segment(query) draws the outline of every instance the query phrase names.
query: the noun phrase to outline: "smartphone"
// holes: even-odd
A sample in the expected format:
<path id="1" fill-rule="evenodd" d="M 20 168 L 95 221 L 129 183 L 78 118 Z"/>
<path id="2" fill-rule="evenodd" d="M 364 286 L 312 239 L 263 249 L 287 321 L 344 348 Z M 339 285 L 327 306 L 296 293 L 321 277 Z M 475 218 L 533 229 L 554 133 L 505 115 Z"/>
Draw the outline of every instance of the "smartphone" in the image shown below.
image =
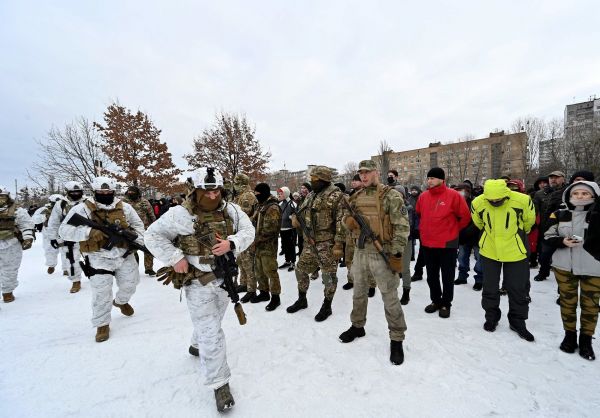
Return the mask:
<path id="1" fill-rule="evenodd" d="M 580 242 L 583 241 L 583 238 L 576 235 L 572 235 L 570 238 L 572 240 L 576 242 Z"/>

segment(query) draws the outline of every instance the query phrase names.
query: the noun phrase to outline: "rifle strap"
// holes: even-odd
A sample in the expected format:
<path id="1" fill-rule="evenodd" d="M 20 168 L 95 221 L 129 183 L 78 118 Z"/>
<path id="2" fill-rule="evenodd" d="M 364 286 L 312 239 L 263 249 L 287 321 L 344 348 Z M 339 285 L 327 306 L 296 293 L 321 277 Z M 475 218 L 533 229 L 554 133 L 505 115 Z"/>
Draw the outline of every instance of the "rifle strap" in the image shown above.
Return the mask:
<path id="1" fill-rule="evenodd" d="M 88 255 L 84 257 L 85 262 L 79 261 L 80 265 L 84 273 L 88 278 L 88 279 L 95 275 L 102 274 L 115 275 L 115 272 L 104 269 L 97 269 L 92 267 L 90 263 Z"/>

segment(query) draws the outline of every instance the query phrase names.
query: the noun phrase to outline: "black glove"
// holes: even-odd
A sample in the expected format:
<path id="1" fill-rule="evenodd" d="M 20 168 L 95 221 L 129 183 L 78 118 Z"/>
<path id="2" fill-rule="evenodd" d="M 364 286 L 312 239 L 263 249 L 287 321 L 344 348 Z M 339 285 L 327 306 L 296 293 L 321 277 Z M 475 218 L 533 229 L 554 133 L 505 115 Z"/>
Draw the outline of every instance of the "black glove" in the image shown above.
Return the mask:
<path id="1" fill-rule="evenodd" d="M 50 241 L 50 245 L 55 249 L 58 249 L 59 247 L 58 241 L 54 239 Z"/>
<path id="2" fill-rule="evenodd" d="M 43 223 L 38 223 L 40 224 L 36 224 L 35 227 L 38 232 L 41 232 L 43 228 Z"/>

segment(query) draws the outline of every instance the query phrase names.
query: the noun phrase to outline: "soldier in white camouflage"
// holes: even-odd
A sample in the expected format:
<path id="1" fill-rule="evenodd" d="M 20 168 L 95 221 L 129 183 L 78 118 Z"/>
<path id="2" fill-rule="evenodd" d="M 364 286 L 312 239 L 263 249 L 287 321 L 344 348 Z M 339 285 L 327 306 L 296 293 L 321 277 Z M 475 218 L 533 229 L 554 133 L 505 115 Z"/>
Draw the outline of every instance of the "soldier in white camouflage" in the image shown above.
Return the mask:
<path id="1" fill-rule="evenodd" d="M 233 185 L 234 203 L 241 207 L 251 220 L 252 219 L 258 202 L 253 190 L 249 185 L 249 177 L 241 173 L 235 176 Z M 254 283 L 254 290 L 256 286 L 256 281 L 253 269 L 253 255 L 250 248 L 241 253 L 237 260 L 239 269 L 239 284 L 237 288 L 238 293 L 244 292 L 248 292 L 248 282 Z"/>
<path id="2" fill-rule="evenodd" d="M 390 348 L 390 361 L 396 365 L 403 364 L 404 354 L 402 345 L 407 327 L 398 294 L 399 274 L 402 270 L 402 254 L 406 246 L 410 230 L 407 210 L 401 194 L 389 186 L 380 184 L 378 171 L 375 162 L 371 160 L 363 160 L 359 165 L 358 172 L 365 187 L 351 197 L 350 203 L 355 212 L 365 220 L 379 241 L 388 260 L 381 254 L 373 240 L 367 237 L 363 246 L 360 239 L 363 233 L 356 219 L 350 213 L 344 217 L 343 224 L 357 241 L 352 268 L 354 281 L 353 294 L 353 308 L 351 314 L 351 327 L 339 336 L 340 340 L 345 343 L 352 342 L 355 338 L 365 336 L 365 330 L 368 296 L 369 277 L 373 275 L 381 293 L 391 341 Z"/>
<path id="3" fill-rule="evenodd" d="M 144 224 L 144 228 L 147 229 L 156 219 L 153 208 L 149 201 L 141 196 L 141 190 L 136 186 L 129 186 L 123 200 L 124 202 L 130 204 L 134 209 Z M 145 274 L 152 276 L 157 275 L 153 269 L 153 256 L 152 256 L 144 252 L 144 262 Z M 135 259 L 138 259 L 137 254 Z"/>
<path id="4" fill-rule="evenodd" d="M 294 227 L 298 228 L 300 223 L 297 217 L 301 217 L 306 225 L 306 230 L 303 230 L 304 246 L 295 270 L 298 286 L 299 296 L 297 301 L 286 309 L 288 313 L 294 313 L 308 306 L 306 296 L 310 281 L 309 275 L 315 272 L 319 267 L 322 273 L 322 281 L 324 285 L 324 300 L 320 310 L 315 317 L 316 322 L 324 321 L 332 314 L 331 305 L 337 286 L 337 274 L 338 261 L 343 255 L 343 245 L 345 241 L 345 232 L 341 223 L 344 212 L 341 201 L 347 197 L 332 183 L 332 171 L 326 166 L 315 166 L 311 172 L 310 179 L 312 190 L 301 206 L 292 220 Z"/>

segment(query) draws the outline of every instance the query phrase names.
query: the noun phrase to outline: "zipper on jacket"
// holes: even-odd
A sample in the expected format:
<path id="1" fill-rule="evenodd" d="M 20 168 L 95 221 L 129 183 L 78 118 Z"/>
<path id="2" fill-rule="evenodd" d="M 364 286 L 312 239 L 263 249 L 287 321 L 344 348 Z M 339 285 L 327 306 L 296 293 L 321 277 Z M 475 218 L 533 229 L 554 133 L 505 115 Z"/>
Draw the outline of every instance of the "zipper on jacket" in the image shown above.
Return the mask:
<path id="1" fill-rule="evenodd" d="M 488 224 L 491 232 L 492 229 L 492 224 L 491 219 L 488 211 L 487 214 Z"/>
<path id="2" fill-rule="evenodd" d="M 508 229 L 509 223 L 510 214 L 511 213 L 507 212 L 506 217 L 505 228 Z"/>

